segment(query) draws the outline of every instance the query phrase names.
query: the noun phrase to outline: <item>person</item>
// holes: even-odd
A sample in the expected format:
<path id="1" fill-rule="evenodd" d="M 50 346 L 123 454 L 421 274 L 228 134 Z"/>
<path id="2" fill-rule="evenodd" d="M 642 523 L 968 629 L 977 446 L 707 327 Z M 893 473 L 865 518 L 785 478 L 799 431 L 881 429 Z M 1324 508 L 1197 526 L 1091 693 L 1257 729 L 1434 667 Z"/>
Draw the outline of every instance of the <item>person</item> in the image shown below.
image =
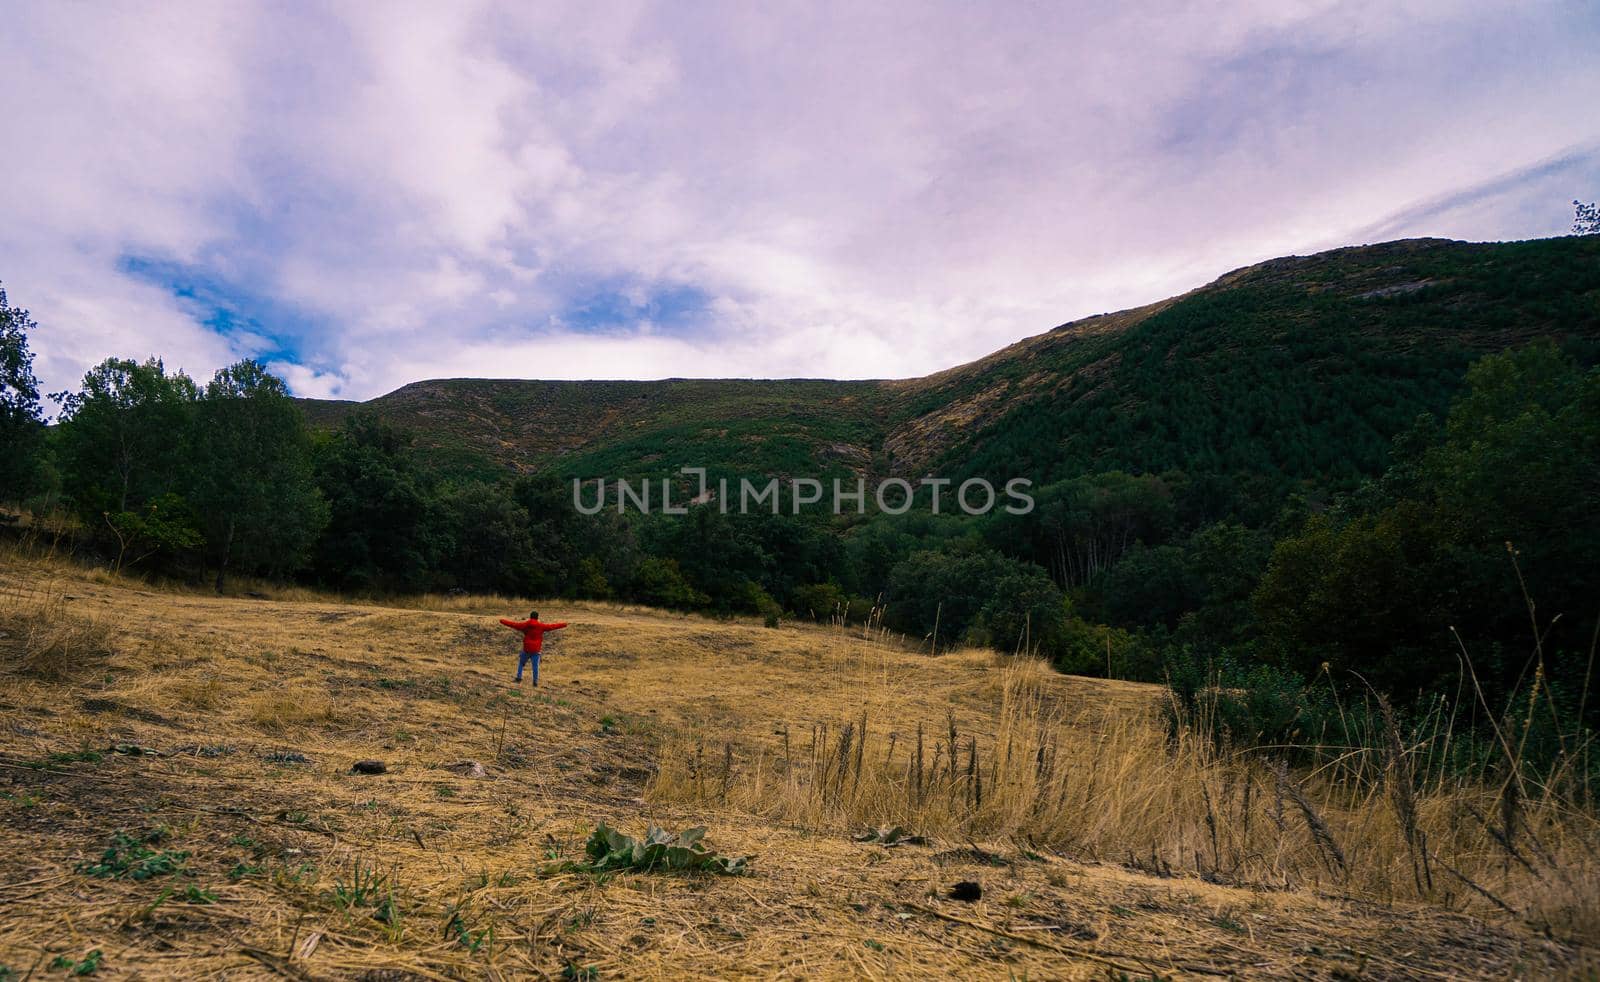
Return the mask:
<path id="1" fill-rule="evenodd" d="M 508 628 L 521 632 L 523 636 L 522 650 L 519 658 L 515 681 L 519 684 L 523 678 L 524 667 L 532 663 L 532 686 L 539 687 L 539 667 L 544 634 L 548 631 L 558 630 L 567 626 L 566 622 L 542 623 L 536 610 L 530 612 L 528 619 L 524 621 L 515 621 L 502 618 L 499 622 Z"/>

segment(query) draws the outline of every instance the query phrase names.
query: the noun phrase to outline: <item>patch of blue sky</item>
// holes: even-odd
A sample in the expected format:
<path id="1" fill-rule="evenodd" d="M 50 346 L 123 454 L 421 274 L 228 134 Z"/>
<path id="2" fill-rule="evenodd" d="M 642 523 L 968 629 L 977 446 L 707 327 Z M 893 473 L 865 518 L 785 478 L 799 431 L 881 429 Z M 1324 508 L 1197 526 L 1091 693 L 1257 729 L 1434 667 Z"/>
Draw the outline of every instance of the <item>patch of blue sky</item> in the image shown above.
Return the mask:
<path id="1" fill-rule="evenodd" d="M 302 312 L 259 291 L 247 288 L 204 267 L 155 257 L 128 254 L 121 257 L 117 268 L 127 275 L 162 288 L 175 297 L 195 321 L 229 341 L 241 353 L 263 362 L 274 361 L 300 363 L 303 340 L 314 335 L 320 325 Z"/>
<path id="2" fill-rule="evenodd" d="M 606 281 L 587 292 L 579 294 L 558 313 L 557 318 L 564 327 L 582 333 L 603 333 L 620 330 L 633 330 L 648 325 L 652 330 L 677 335 L 693 334 L 697 327 L 709 325 L 708 313 L 713 297 L 705 291 L 689 284 L 634 284 L 623 281 Z"/>

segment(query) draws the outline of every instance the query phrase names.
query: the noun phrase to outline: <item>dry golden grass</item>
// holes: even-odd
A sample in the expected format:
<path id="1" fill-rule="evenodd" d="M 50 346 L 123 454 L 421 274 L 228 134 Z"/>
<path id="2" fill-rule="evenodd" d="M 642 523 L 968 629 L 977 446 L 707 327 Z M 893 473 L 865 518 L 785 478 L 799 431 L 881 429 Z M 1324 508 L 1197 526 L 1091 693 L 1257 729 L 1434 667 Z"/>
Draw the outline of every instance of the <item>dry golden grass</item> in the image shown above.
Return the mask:
<path id="1" fill-rule="evenodd" d="M 277 734 L 299 727 L 306 727 L 333 721 L 336 716 L 335 704 L 329 697 L 316 693 L 308 695 L 289 690 L 276 689 L 251 695 L 244 703 L 244 717 L 261 731 Z"/>
<path id="2" fill-rule="evenodd" d="M 105 661 L 113 652 L 114 638 L 109 624 L 103 618 L 68 616 L 66 596 L 49 584 L 41 588 L 20 585 L 0 593 L 0 671 L 57 680 L 88 670 Z"/>
<path id="3" fill-rule="evenodd" d="M 1333 889 L 1383 903 L 1415 903 L 1523 921 L 1540 932 L 1577 941 L 1600 938 L 1600 829 L 1593 813 L 1549 793 L 1520 801 L 1510 840 L 1486 816 L 1503 813 L 1500 790 L 1464 778 L 1416 789 L 1409 777 L 1396 775 L 1412 753 L 1397 746 L 1390 764 L 1298 774 L 1253 755 L 1219 752 L 1214 741 L 1188 728 L 1171 737 L 1148 711 L 1112 705 L 1069 710 L 1056 692 L 1058 676 L 1034 659 L 1002 659 L 998 711 L 975 731 L 954 719 L 885 729 L 868 710 L 800 731 L 780 725 L 778 743 L 758 737 L 753 744 L 678 737 L 651 788 L 662 800 L 722 804 L 802 827 L 840 832 L 895 827 L 945 838 L 1007 840 L 1089 859 L 1110 859 L 1160 874 L 1172 870 L 1222 882 L 1280 889 Z"/>
<path id="4" fill-rule="evenodd" d="M 1535 898 L 1494 869 L 1480 829 L 1451 827 L 1453 801 L 1423 797 L 1417 807 L 1433 848 L 1518 909 L 1515 917 L 1435 869 L 1436 893 L 1419 897 L 1388 800 L 1343 800 L 1325 775 L 1290 775 L 1329 827 L 1352 873 L 1330 873 L 1292 799 L 1274 825 L 1275 775 L 1193 746 L 1167 747 L 1156 720 L 1156 688 L 1057 676 L 1034 665 L 967 650 L 930 659 L 839 628 L 803 625 L 776 630 L 610 605 L 425 597 L 395 608 L 255 589 L 269 600 L 184 593 L 13 556 L 0 563 L 0 590 L 51 582 L 48 622 L 108 632 L 114 643 L 53 679 L 6 669 L 0 687 L 0 960 L 19 974 L 100 949 L 103 977 L 509 978 L 596 970 L 596 977 L 1104 977 L 1108 974 L 1439 977 L 1574 974 L 1594 969 L 1592 934 L 1543 936 L 1528 926 Z M 585 834 L 602 820 L 628 831 L 705 824 L 717 850 L 755 857 L 748 877 L 541 874 L 553 857 L 577 857 Z M 140 881 L 80 873 L 119 831 L 137 835 L 166 828 L 154 849 L 187 852 L 183 873 Z M 510 686 L 516 638 L 491 619 L 534 607 L 573 626 L 550 637 L 541 690 Z M 1528 813 L 1559 865 L 1576 879 L 1592 816 Z M 929 845 L 888 848 L 852 839 L 864 825 L 894 823 L 931 835 Z M 908 791 L 907 766 L 919 722 L 924 732 L 922 791 Z M 961 746 L 976 737 L 976 763 L 939 753 L 953 719 Z M 982 882 L 984 898 L 969 906 L 943 896 L 958 879 Z M 490 777 L 478 781 L 441 768 L 466 758 L 483 762 Z M 389 766 L 382 776 L 351 775 L 351 762 L 375 756 Z M 380 890 L 352 904 L 356 884 L 377 877 Z M 839 763 L 842 726 L 853 725 L 847 764 Z M 1538 866 L 1553 897 L 1563 876 Z M 1575 894 L 1593 906 L 1592 877 Z"/>

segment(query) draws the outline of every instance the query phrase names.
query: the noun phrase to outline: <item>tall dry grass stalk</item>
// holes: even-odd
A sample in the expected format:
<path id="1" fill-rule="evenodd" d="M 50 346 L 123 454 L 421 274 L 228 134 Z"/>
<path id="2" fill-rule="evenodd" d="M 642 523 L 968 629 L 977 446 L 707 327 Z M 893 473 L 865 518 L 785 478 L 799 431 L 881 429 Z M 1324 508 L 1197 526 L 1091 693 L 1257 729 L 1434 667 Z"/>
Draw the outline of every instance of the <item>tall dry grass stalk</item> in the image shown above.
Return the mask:
<path id="1" fill-rule="evenodd" d="M 1418 782 L 1411 763 L 1418 749 L 1404 745 L 1390 715 L 1391 741 L 1366 764 L 1298 771 L 1259 753 L 1220 751 L 1206 720 L 1187 720 L 1170 735 L 1159 721 L 1114 710 L 1063 718 L 1042 661 L 1015 658 L 1004 669 L 998 716 L 983 732 L 964 732 L 952 716 L 898 731 L 861 713 L 852 719 L 781 729 L 782 746 L 706 746 L 705 740 L 668 740 L 650 793 L 659 801 L 719 803 L 811 829 L 845 831 L 894 825 L 949 841 L 1010 839 L 1024 846 L 1130 864 L 1162 875 L 1181 871 L 1217 881 L 1279 887 L 1318 887 L 1386 902 L 1422 902 L 1483 913 L 1508 913 L 1565 937 L 1595 937 L 1600 924 L 1600 826 L 1593 811 L 1548 792 L 1514 802 L 1515 819 L 1489 820 L 1507 809 L 1502 789 L 1474 780 Z"/>
<path id="2" fill-rule="evenodd" d="M 64 593 L 49 586 L 30 590 L 0 590 L 0 672 L 32 676 L 49 680 L 61 680 L 83 673 L 108 659 L 114 652 L 115 639 L 110 625 L 95 617 L 82 615 L 70 609 Z"/>

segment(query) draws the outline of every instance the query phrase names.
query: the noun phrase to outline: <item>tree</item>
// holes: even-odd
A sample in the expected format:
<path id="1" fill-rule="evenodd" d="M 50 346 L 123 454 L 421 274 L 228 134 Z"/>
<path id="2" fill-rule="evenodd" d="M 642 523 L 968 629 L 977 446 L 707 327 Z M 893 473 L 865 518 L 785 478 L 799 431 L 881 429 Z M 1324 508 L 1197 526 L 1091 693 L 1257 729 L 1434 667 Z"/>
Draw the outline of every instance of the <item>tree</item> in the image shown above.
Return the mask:
<path id="1" fill-rule="evenodd" d="M 311 466 L 309 437 L 301 415 L 281 381 L 251 359 L 217 371 L 197 406 L 195 502 L 204 524 L 210 557 L 216 568 L 216 589 L 221 593 L 230 568 L 280 575 L 299 569 L 327 520 L 327 506 L 316 489 Z"/>
<path id="2" fill-rule="evenodd" d="M 30 490 L 36 477 L 42 441 L 43 426 L 39 398 L 38 382 L 32 369 L 33 356 L 28 343 L 28 334 L 37 327 L 26 310 L 9 306 L 4 288 L 0 286 L 0 500 L 17 500 Z"/>
<path id="3" fill-rule="evenodd" d="M 1327 516 L 1314 516 L 1300 534 L 1280 541 L 1252 599 L 1273 660 L 1307 678 L 1315 677 L 1325 663 L 1336 681 L 1344 682 L 1357 671 L 1382 690 L 1408 700 L 1419 688 L 1438 689 L 1438 679 L 1456 668 L 1436 583 L 1428 581 L 1428 571 L 1436 566 L 1436 534 L 1424 509 L 1411 504 L 1337 525 Z M 1419 651 L 1433 651 L 1434 657 L 1419 657 Z"/>
<path id="4" fill-rule="evenodd" d="M 439 566 L 449 585 L 475 592 L 498 592 L 518 594 L 536 592 L 529 587 L 543 578 L 539 568 L 550 561 L 537 551 L 531 539 L 527 514 L 503 487 L 476 483 L 445 488 L 439 500 L 443 547 Z"/>
<path id="5" fill-rule="evenodd" d="M 1082 587 L 1109 568 L 1140 541 L 1151 545 L 1167 536 L 1175 518 L 1171 492 L 1160 477 L 1110 471 L 1044 486 L 1035 494 L 1036 508 L 1024 516 L 1003 515 L 995 520 L 990 533 L 991 541 L 1005 552 L 1033 561 L 1048 570 L 1056 582 L 1067 588 Z"/>
<path id="6" fill-rule="evenodd" d="M 940 649 L 958 642 L 987 645 L 1008 651 L 1015 650 L 1023 641 L 1051 656 L 1066 613 L 1061 592 L 1040 567 L 982 549 L 958 553 L 923 550 L 914 553 L 895 567 L 890 576 L 886 617 L 891 627 L 931 640 L 936 630 Z"/>
<path id="7" fill-rule="evenodd" d="M 990 596 L 978 613 L 969 632 L 969 641 L 1005 651 L 1032 653 L 1039 652 L 1053 658 L 1058 658 L 1068 608 L 1060 590 L 1043 570 L 1031 564 L 1011 563 L 992 581 Z"/>
<path id="8" fill-rule="evenodd" d="M 758 523 L 747 517 L 722 515 L 712 508 L 696 507 L 686 516 L 657 515 L 642 527 L 641 537 L 652 555 L 673 560 L 673 567 L 696 592 L 707 597 L 710 605 L 724 611 L 749 610 L 753 595 L 749 588 L 751 584 L 760 587 L 770 579 L 775 567 L 774 559 L 757 535 Z M 671 577 L 657 568 L 650 576 L 663 583 L 670 582 Z M 658 595 L 666 587 L 652 586 L 651 590 Z"/>
<path id="9" fill-rule="evenodd" d="M 629 519 L 608 508 L 594 515 L 584 515 L 573 507 L 571 485 L 547 474 L 520 477 L 513 486 L 512 497 L 526 512 L 529 539 L 534 544 L 539 562 L 530 566 L 534 577 L 527 586 L 536 595 L 555 595 L 599 598 L 610 596 L 616 586 L 629 582 L 638 563 L 638 548 Z"/>
<path id="10" fill-rule="evenodd" d="M 1572 203 L 1575 211 L 1572 234 L 1577 235 L 1593 235 L 1600 234 L 1600 207 L 1592 202 L 1586 204 L 1574 199 Z"/>
<path id="11" fill-rule="evenodd" d="M 59 459 L 67 494 L 88 527 L 100 526 L 102 516 L 136 512 L 160 496 L 182 492 L 187 487 L 190 436 L 199 392 L 194 382 L 181 372 L 168 376 L 161 361 L 153 357 L 142 364 L 131 360 L 108 359 L 85 374 L 80 392 L 61 395 Z"/>
<path id="12" fill-rule="evenodd" d="M 1235 522 L 1220 522 L 1197 531 L 1184 545 L 1187 578 L 1198 601 L 1194 610 L 1182 616 L 1178 632 L 1179 640 L 1210 650 L 1235 647 L 1247 640 L 1254 628 L 1250 599 L 1269 560 L 1272 542 L 1266 534 L 1248 529 Z"/>
<path id="13" fill-rule="evenodd" d="M 315 545 L 312 566 L 319 581 L 346 589 L 415 592 L 426 587 L 438 554 L 438 510 L 412 456 L 412 436 L 363 411 L 349 416 L 338 431 L 318 443 L 313 456 L 316 483 L 329 508 L 329 523 Z"/>
<path id="14" fill-rule="evenodd" d="M 1309 678 L 1325 660 L 1335 671 L 1358 670 L 1374 684 L 1404 699 L 1457 673 L 1459 649 L 1450 629 L 1475 648 L 1475 669 L 1492 697 L 1505 700 L 1521 678 L 1532 678 L 1527 654 L 1536 651 L 1544 664 L 1543 684 L 1560 694 L 1583 691 L 1595 625 L 1594 598 L 1600 594 L 1600 530 L 1592 504 L 1600 498 L 1600 370 L 1584 370 L 1548 343 L 1481 359 L 1468 373 L 1468 389 L 1453 403 L 1443 427 L 1420 426 L 1411 439 L 1433 438 L 1433 445 L 1413 449 L 1413 459 L 1397 461 L 1388 477 L 1354 500 L 1363 507 L 1312 518 L 1301 532 L 1279 542 L 1253 600 L 1270 653 Z M 1539 638 L 1530 622 L 1529 600 L 1536 604 Z M 1507 554 L 1508 544 L 1516 550 L 1516 569 Z"/>
<path id="15" fill-rule="evenodd" d="M 669 608 L 692 608 L 707 605 L 711 598 L 695 589 L 684 577 L 675 559 L 647 556 L 640 561 L 634 575 L 633 592 L 636 597 L 646 603 Z"/>

